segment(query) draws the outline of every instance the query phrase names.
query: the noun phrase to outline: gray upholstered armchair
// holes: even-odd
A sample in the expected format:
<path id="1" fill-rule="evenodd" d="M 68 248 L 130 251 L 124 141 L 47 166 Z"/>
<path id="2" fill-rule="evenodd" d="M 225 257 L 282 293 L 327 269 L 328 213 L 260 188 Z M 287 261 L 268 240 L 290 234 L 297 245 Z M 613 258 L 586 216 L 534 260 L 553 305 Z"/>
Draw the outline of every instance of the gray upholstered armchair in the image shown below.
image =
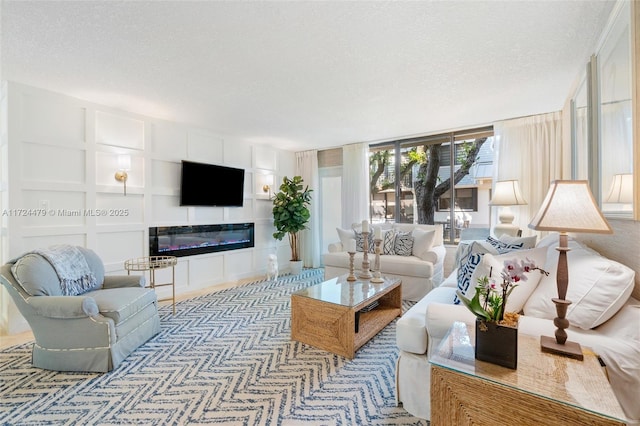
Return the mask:
<path id="1" fill-rule="evenodd" d="M 47 249 L 30 252 L 0 267 L 0 280 L 31 327 L 35 338 L 32 360 L 34 366 L 50 370 L 106 372 L 114 369 L 134 350 L 160 331 L 160 322 L 157 307 L 157 298 L 153 289 L 144 288 L 144 276 L 105 276 L 103 263 L 96 253 L 86 248 L 69 246 L 57 246 Z"/>

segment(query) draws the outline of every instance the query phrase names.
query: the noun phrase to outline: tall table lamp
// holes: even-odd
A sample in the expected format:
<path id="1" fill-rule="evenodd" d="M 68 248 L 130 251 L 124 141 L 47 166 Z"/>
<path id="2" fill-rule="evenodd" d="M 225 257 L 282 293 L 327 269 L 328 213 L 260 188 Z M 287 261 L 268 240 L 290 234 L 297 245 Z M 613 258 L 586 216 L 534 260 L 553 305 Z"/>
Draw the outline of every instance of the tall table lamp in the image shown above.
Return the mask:
<path id="1" fill-rule="evenodd" d="M 597 206 L 587 181 L 569 180 L 556 180 L 551 183 L 547 194 L 539 210 L 529 225 L 533 230 L 560 232 L 559 245 L 556 249 L 559 253 L 557 269 L 557 283 L 558 297 L 551 299 L 556 307 L 557 316 L 554 320 L 554 324 L 557 328 L 555 332 L 555 339 L 548 336 L 541 336 L 541 351 L 559 354 L 582 360 L 583 356 L 579 343 L 567 341 L 567 334 L 565 330 L 570 325 L 566 317 L 567 310 L 572 301 L 566 300 L 569 279 L 567 258 L 568 246 L 568 232 L 579 233 L 592 233 L 609 234 L 613 233 L 612 229 Z"/>
<path id="2" fill-rule="evenodd" d="M 520 205 L 526 205 L 527 202 L 522 195 L 519 187 L 518 180 L 504 180 L 496 182 L 492 197 L 488 205 L 495 206 L 503 206 L 500 210 L 499 217 L 500 223 L 494 226 L 494 234 L 497 238 L 504 234 L 512 236 L 517 236 L 519 230 L 519 226 L 513 225 L 514 215 L 509 206 Z"/>

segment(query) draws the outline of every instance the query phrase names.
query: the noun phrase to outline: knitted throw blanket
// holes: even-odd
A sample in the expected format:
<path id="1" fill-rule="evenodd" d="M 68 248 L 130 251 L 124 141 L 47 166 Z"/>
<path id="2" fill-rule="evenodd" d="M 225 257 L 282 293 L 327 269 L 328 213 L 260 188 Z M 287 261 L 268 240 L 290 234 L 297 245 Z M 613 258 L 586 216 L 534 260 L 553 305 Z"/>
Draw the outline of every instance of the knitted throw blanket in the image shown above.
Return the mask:
<path id="1" fill-rule="evenodd" d="M 55 245 L 45 249 L 37 249 L 32 252 L 40 255 L 46 259 L 52 266 L 55 270 L 60 280 L 61 291 L 65 295 L 79 295 L 94 288 L 97 281 L 90 268 L 83 254 L 77 247 L 69 245 Z"/>

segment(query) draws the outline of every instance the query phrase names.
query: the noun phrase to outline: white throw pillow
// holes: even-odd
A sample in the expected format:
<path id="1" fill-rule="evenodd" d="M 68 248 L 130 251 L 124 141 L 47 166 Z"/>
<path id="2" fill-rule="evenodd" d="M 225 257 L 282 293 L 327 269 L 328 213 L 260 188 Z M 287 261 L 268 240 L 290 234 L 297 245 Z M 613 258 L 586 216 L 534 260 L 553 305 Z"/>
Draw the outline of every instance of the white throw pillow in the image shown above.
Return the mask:
<path id="1" fill-rule="evenodd" d="M 435 230 L 426 231 L 419 229 L 415 229 L 412 231 L 413 241 L 412 254 L 417 257 L 423 260 L 428 260 L 428 253 L 430 250 L 432 248 L 435 236 Z"/>
<path id="2" fill-rule="evenodd" d="M 559 242 L 559 233 L 555 232 L 552 232 L 542 238 L 537 242 L 536 247 L 549 247 L 553 246 L 554 247 L 558 246 Z"/>
<path id="3" fill-rule="evenodd" d="M 567 254 L 568 271 L 569 281 L 566 299 L 572 302 L 568 308 L 566 317 L 572 325 L 584 329 L 591 329 L 605 322 L 618 312 L 628 299 L 633 291 L 635 274 L 633 270 L 619 263 L 604 257 L 590 249 L 582 247 L 574 242 L 570 241 L 569 245 L 571 249 Z M 558 258 L 558 252 L 552 245 L 547 252 L 547 267 L 550 273 L 548 277 L 543 277 L 538 287 L 531 296 L 524 307 L 524 314 L 541 318 L 552 319 L 557 316 L 555 306 L 551 299 L 558 296 L 557 291 L 556 275 Z"/>
<path id="4" fill-rule="evenodd" d="M 537 236 L 535 235 L 527 237 L 515 237 L 505 234 L 498 239 L 501 241 L 508 244 L 515 245 L 522 244 L 521 247 L 523 249 L 530 249 L 536 247 Z"/>
<path id="5" fill-rule="evenodd" d="M 338 234 L 339 239 L 343 247 L 343 250 L 346 251 L 348 247 L 349 243 L 349 241 L 356 238 L 355 233 L 353 229 L 348 229 L 336 228 L 336 230 Z"/>
<path id="6" fill-rule="evenodd" d="M 502 282 L 501 275 L 506 260 L 522 261 L 527 259 L 535 263 L 536 266 L 545 269 L 546 257 L 546 248 L 534 248 L 536 249 L 519 250 L 499 255 L 485 254 L 480 263 L 475 269 L 471 277 L 472 287 L 466 296 L 470 298 L 475 294 L 475 288 L 478 278 L 485 276 L 491 276 L 499 287 Z M 533 271 L 526 274 L 527 280 L 519 283 L 513 290 L 507 299 L 506 312 L 514 312 L 518 313 L 523 310 L 524 305 L 535 290 L 544 276 L 540 271 Z"/>

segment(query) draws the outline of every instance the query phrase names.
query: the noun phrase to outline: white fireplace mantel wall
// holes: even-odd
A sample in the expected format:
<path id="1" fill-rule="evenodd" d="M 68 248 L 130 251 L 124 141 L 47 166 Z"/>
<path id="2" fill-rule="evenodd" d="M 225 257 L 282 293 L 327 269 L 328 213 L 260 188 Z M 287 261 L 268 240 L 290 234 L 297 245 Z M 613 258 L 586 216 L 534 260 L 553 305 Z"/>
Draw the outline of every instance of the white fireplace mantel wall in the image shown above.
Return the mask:
<path id="1" fill-rule="evenodd" d="M 2 215 L 0 257 L 2 263 L 29 250 L 56 244 L 74 244 L 94 249 L 104 262 L 107 274 L 123 274 L 125 260 L 148 255 L 148 228 L 152 226 L 255 222 L 255 248 L 178 258 L 176 270 L 176 293 L 183 293 L 265 273 L 267 254 L 277 253 L 280 261 L 288 259 L 288 243 L 274 241 L 270 202 L 262 189 L 266 183 L 272 187 L 286 175 L 292 176 L 295 165 L 295 153 L 219 136 L 210 131 L 108 108 L 56 93 L 12 82 L 4 82 L 2 87 L 0 123 L 1 133 L 0 169 L 2 178 L 0 205 Z M 182 159 L 245 168 L 244 206 L 240 208 L 179 207 L 180 164 Z M 0 326 L 5 333 L 12 334 L 26 330 L 28 326 L 3 288 L 0 297 Z M 123 192 L 123 184 L 114 179 L 120 153 L 131 157 L 126 197 Z M 202 182 L 202 190 L 225 191 L 224 182 Z M 171 280 L 158 270 L 157 280 Z M 169 287 L 158 289 L 160 297 L 166 296 L 160 291 L 171 292 Z"/>

